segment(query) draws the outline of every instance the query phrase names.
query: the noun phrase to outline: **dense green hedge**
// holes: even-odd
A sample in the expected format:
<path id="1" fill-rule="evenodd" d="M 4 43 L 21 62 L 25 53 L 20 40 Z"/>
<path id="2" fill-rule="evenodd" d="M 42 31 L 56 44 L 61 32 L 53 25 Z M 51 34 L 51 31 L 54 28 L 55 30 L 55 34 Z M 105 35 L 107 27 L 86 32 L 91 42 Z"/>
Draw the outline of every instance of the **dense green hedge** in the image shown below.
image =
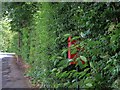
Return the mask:
<path id="1" fill-rule="evenodd" d="M 40 82 L 42 82 L 47 86 L 52 85 L 52 84 L 54 80 L 50 74 L 50 72 L 53 67 L 53 61 L 51 59 L 53 55 L 54 57 L 55 47 L 56 46 L 54 40 L 55 42 L 56 35 L 53 33 L 54 29 L 49 25 L 52 25 L 52 16 L 51 11 L 52 13 L 52 8 L 50 7 L 48 3 L 43 3 L 41 6 L 40 11 L 35 14 L 34 17 L 34 23 L 33 23 L 35 28 L 31 31 L 31 36 L 29 36 L 33 38 L 31 38 L 30 51 L 30 55 L 29 59 L 31 63 L 33 68 L 32 68 L 30 73 L 29 74 L 33 76 L 35 79 L 36 80 L 40 80 Z"/>
<path id="2" fill-rule="evenodd" d="M 83 71 L 79 73 L 75 71 L 60 73 L 60 68 L 57 68 L 57 75 L 56 75 L 62 83 L 59 83 L 61 87 L 75 87 L 79 84 L 81 88 L 100 88 L 104 87 L 105 88 L 109 87 L 119 87 L 119 85 L 117 82 L 116 86 L 112 85 L 114 84 L 112 83 L 117 81 L 115 80 L 119 80 L 119 76 L 120 68 L 119 64 L 120 54 L 119 50 L 120 50 L 119 46 L 120 34 L 119 25 L 120 20 L 119 15 L 120 9 L 117 8 L 120 4 L 116 3 L 61 3 L 60 2 L 61 6 L 58 10 L 58 20 L 60 20 L 58 26 L 58 31 L 56 32 L 62 32 L 58 35 L 60 36 L 61 35 L 60 39 L 58 40 L 62 42 L 63 41 L 65 43 L 60 44 L 62 47 L 64 56 L 63 57 L 61 53 L 62 59 L 62 61 L 64 61 L 68 58 L 65 58 L 66 54 L 67 53 L 64 53 L 68 49 L 64 49 L 66 44 L 63 38 L 63 34 L 66 34 L 65 37 L 67 34 L 65 33 L 72 34 L 72 36 L 76 38 L 80 38 L 80 41 L 78 45 L 82 48 L 84 48 L 84 51 L 80 50 L 79 55 L 80 56 L 85 57 L 83 58 L 82 59 L 88 64 L 82 65 L 80 61 L 78 64 L 79 65 L 81 69 L 82 68 L 89 66 L 91 68 L 87 68 Z M 73 78 L 72 83 L 67 79 L 72 78 Z M 76 77 L 80 79 L 80 82 L 76 81 Z M 81 58 L 82 57 L 78 57 L 77 60 L 81 60 Z M 62 68 L 65 63 L 66 62 L 62 62 Z M 88 73 L 89 69 L 91 71 Z M 87 63 L 86 61 L 87 58 Z"/>
<path id="3" fill-rule="evenodd" d="M 61 87 L 76 88 L 79 84 L 80 88 L 97 88 L 99 89 L 112 87 L 115 88 L 120 88 L 119 81 L 120 67 L 119 63 L 120 55 L 120 42 L 119 44 L 120 38 L 120 17 L 119 19 L 120 14 L 119 3 L 69 3 L 62 3 L 17 3 L 14 7 L 15 13 L 11 13 L 17 15 L 17 11 L 22 10 L 24 6 L 24 8 L 28 8 L 28 6 L 32 6 L 28 12 L 26 12 L 30 14 L 29 22 L 24 26 L 21 21 L 23 21 L 28 14 L 23 13 L 24 17 L 13 17 L 14 24 L 12 21 L 12 28 L 13 30 L 15 25 L 19 22 L 20 26 L 15 28 L 15 32 L 17 29 L 18 35 L 15 36 L 13 45 L 10 49 L 22 56 L 25 61 L 31 65 L 31 67 L 26 75 L 31 76 L 32 78 L 32 82 L 34 83 L 38 82 L 40 84 L 44 87 L 54 87 L 56 88 Z M 66 71 L 62 72 L 63 69 L 68 66 L 69 63 L 67 57 L 67 39 L 70 34 L 75 39 L 79 39 L 78 47 L 84 48 L 84 51 L 80 49 L 79 56 L 81 56 L 77 58 L 79 67 L 83 68 L 87 68 L 80 72 L 75 71 L 77 70 Z M 82 59 L 87 63 L 83 66 L 80 61 Z M 19 18 L 19 21 L 14 21 L 15 18 Z M 18 43 L 19 40 L 21 42 L 19 47 Z M 34 14 L 31 10 L 35 10 Z M 22 6 L 15 6 L 19 4 Z M 33 7 L 36 5 L 37 9 Z M 21 37 L 18 36 L 20 33 Z M 80 79 L 80 81 L 77 80 Z"/>

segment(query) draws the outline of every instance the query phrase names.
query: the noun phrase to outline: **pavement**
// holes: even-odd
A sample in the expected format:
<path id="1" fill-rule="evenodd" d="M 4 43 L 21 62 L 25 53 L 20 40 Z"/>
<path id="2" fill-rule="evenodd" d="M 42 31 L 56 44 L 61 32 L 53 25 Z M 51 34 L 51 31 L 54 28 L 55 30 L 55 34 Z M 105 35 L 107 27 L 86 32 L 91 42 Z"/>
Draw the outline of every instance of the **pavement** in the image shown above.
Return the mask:
<path id="1" fill-rule="evenodd" d="M 20 68 L 16 63 L 16 58 L 13 56 L 16 54 L 12 53 L 1 53 L 0 51 L 0 89 L 5 90 L 7 89 L 5 88 L 12 88 L 9 90 L 14 90 L 12 89 L 16 88 L 15 90 L 19 88 L 31 88 L 31 86 L 28 79 L 24 77 L 24 73 L 23 72 Z"/>

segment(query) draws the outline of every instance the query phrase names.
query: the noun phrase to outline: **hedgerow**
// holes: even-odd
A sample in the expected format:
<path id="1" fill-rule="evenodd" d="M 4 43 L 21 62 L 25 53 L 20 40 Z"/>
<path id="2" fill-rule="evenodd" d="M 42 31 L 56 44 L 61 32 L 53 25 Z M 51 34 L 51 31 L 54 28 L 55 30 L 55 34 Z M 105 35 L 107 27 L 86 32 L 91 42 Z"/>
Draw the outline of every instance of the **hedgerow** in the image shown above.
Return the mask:
<path id="1" fill-rule="evenodd" d="M 120 43 L 119 45 L 120 37 L 120 20 L 119 16 L 120 10 L 119 8 L 120 4 L 118 3 L 102 3 L 82 2 L 71 3 L 65 2 L 59 3 L 61 2 L 43 3 L 29 3 L 26 2 L 22 3 L 14 3 L 13 12 L 11 12 L 11 5 L 13 5 L 8 3 L 8 10 L 11 14 L 10 16 L 12 19 L 11 26 L 11 30 L 18 32 L 18 37 L 17 34 L 12 42 L 14 42 L 11 48 L 15 52 L 20 55 L 21 55 L 24 60 L 32 66 L 25 75 L 32 77 L 33 84 L 38 83 L 42 85 L 42 87 L 51 87 L 60 88 L 58 87 L 74 88 L 78 87 L 83 88 L 95 88 L 99 89 L 104 88 L 120 88 L 119 81 L 120 67 L 119 63 L 120 55 Z M 68 48 L 67 47 L 67 40 L 70 35 L 73 39 L 78 40 L 78 46 L 82 49 L 78 52 L 79 56 L 76 60 L 78 61 L 77 65 L 82 69 L 79 73 L 76 69 L 69 71 L 62 71 L 69 65 L 69 61 L 67 55 Z M 82 60 L 87 63 L 83 65 L 80 60 Z M 20 12 L 24 9 L 26 12 Z M 29 15 L 29 18 L 25 18 Z M 21 16 L 18 15 L 22 13 Z M 15 42 L 20 42 L 18 43 Z M 70 47 L 73 48 L 75 47 Z"/>

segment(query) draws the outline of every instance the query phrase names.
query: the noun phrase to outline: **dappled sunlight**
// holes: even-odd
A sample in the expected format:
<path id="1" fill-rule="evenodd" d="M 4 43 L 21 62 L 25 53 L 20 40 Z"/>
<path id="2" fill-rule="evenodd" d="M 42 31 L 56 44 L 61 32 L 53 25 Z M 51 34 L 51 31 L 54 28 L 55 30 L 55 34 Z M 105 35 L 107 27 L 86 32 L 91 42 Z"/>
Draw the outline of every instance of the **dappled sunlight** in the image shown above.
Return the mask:
<path id="1" fill-rule="evenodd" d="M 14 53 L 2 52 L 0 52 L 0 58 L 9 57 L 14 57 L 12 56 L 16 54 Z"/>

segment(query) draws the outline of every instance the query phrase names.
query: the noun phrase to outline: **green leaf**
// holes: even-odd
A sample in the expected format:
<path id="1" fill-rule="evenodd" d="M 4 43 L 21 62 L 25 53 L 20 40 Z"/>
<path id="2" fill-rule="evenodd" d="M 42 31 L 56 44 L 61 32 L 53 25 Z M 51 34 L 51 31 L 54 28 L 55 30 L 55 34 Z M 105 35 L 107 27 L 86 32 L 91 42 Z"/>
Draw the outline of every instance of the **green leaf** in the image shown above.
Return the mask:
<path id="1" fill-rule="evenodd" d="M 77 60 L 75 61 L 80 61 L 80 57 L 79 57 L 75 59 Z"/>
<path id="2" fill-rule="evenodd" d="M 92 83 L 87 83 L 86 86 L 91 87 L 93 86 Z"/>
<path id="3" fill-rule="evenodd" d="M 76 36 L 72 38 L 71 41 L 76 40 L 80 38 L 79 36 Z"/>
<path id="4" fill-rule="evenodd" d="M 62 78 L 67 77 L 69 73 L 66 71 L 62 73 L 60 78 Z"/>
<path id="5" fill-rule="evenodd" d="M 51 72 L 56 72 L 57 70 L 57 68 L 55 68 L 51 70 L 53 71 Z"/>
<path id="6" fill-rule="evenodd" d="M 76 79 L 74 79 L 73 78 L 72 83 L 76 82 Z"/>
<path id="7" fill-rule="evenodd" d="M 118 36 L 116 35 L 112 35 L 110 39 L 110 42 L 114 44 Z"/>
<path id="8" fill-rule="evenodd" d="M 77 51 L 77 49 L 72 49 L 71 52 L 71 54 L 75 54 Z"/>
<path id="9" fill-rule="evenodd" d="M 73 76 L 74 77 L 78 77 L 79 76 L 79 72 L 76 71 Z"/>
<path id="10" fill-rule="evenodd" d="M 73 62 L 75 60 L 71 59 L 68 59 L 68 63 Z"/>
<path id="11" fill-rule="evenodd" d="M 61 60 L 59 64 L 57 65 L 60 66 L 66 67 L 68 64 L 68 59 L 64 59 L 66 60 Z"/>
<path id="12" fill-rule="evenodd" d="M 64 37 L 69 37 L 71 35 L 69 34 L 65 34 Z"/>
<path id="13" fill-rule="evenodd" d="M 108 29 L 108 31 L 113 31 L 113 28 L 114 30 L 115 24 L 113 23 L 111 23 Z"/>
<path id="14" fill-rule="evenodd" d="M 87 68 L 83 71 L 87 72 L 90 68 Z"/>
<path id="15" fill-rule="evenodd" d="M 104 67 L 104 70 L 109 69 L 110 65 L 109 63 L 108 65 Z"/>
<path id="16" fill-rule="evenodd" d="M 82 61 L 87 62 L 87 58 L 84 56 L 80 56 L 81 60 L 84 60 Z"/>
<path id="17" fill-rule="evenodd" d="M 93 61 L 97 59 L 95 55 L 91 57 L 93 58 L 92 59 Z"/>
<path id="18" fill-rule="evenodd" d="M 79 79 L 83 77 L 84 75 L 85 77 L 86 72 L 82 71 L 84 72 L 80 72 L 80 74 Z"/>
<path id="19" fill-rule="evenodd" d="M 56 75 L 59 79 L 61 77 L 61 73 L 59 72 L 57 72 Z"/>
<path id="20" fill-rule="evenodd" d="M 57 59 L 62 59 L 63 57 L 58 56 Z"/>
<path id="21" fill-rule="evenodd" d="M 84 66 L 80 60 L 78 60 L 78 64 L 81 69 L 85 67 Z"/>
<path id="22" fill-rule="evenodd" d="M 86 38 L 84 37 L 86 36 L 82 31 L 81 34 L 80 34 L 82 38 Z"/>
<path id="23" fill-rule="evenodd" d="M 68 49 L 64 49 L 61 54 L 64 55 L 66 52 L 67 54 Z"/>
<path id="24" fill-rule="evenodd" d="M 95 67 L 94 66 L 93 62 L 90 62 L 90 67 L 91 67 L 96 71 Z"/>
<path id="25" fill-rule="evenodd" d="M 98 80 L 98 81 L 102 79 L 102 77 L 100 73 L 97 73 L 95 76 L 96 80 Z"/>

